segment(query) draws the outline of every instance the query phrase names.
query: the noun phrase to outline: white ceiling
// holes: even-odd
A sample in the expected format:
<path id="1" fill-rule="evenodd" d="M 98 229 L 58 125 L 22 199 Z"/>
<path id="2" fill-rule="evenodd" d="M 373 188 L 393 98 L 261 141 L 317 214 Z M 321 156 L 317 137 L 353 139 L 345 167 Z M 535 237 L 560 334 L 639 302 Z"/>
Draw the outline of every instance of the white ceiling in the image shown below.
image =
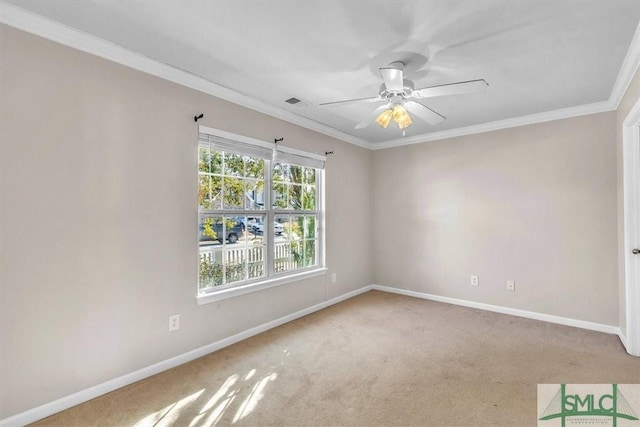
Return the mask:
<path id="1" fill-rule="evenodd" d="M 266 104 L 274 111 L 287 110 L 285 116 L 308 124 L 316 122 L 331 133 L 351 142 L 364 141 L 372 147 L 417 140 L 445 131 L 541 113 L 608 101 L 640 21 L 640 1 L 365 1 L 131 1 L 119 0 L 63 1 L 8 0 L 14 5 L 205 79 Z M 393 123 L 385 130 L 374 123 L 361 131 L 353 128 L 374 110 L 375 103 L 328 108 L 318 107 L 320 103 L 377 95 L 381 80 L 377 69 L 394 61 L 406 62 L 405 75 L 419 87 L 483 78 L 491 85 L 484 93 L 431 98 L 422 102 L 448 119 L 435 127 L 415 119 L 404 135 Z M 283 101 L 293 96 L 307 102 L 308 106 L 291 106 Z"/>

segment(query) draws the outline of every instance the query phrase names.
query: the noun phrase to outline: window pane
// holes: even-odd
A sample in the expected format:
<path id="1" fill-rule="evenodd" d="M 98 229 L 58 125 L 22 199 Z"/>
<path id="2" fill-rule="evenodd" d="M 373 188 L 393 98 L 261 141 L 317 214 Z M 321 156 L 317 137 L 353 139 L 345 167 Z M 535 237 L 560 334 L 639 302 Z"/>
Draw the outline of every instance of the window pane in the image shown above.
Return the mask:
<path id="1" fill-rule="evenodd" d="M 302 186 L 298 184 L 288 184 L 289 196 L 289 209 L 299 210 L 303 209 L 303 201 Z"/>
<path id="2" fill-rule="evenodd" d="M 221 229 L 222 221 L 222 217 L 201 217 L 199 223 L 199 241 L 200 247 L 199 251 L 200 255 L 199 264 L 199 288 L 204 289 L 210 287 L 223 285 L 224 281 L 221 244 L 218 240 L 219 236 L 217 230 Z"/>
<path id="3" fill-rule="evenodd" d="M 262 180 L 247 179 L 244 183 L 245 199 L 245 208 L 252 210 L 260 210 L 264 209 L 264 181 Z"/>
<path id="4" fill-rule="evenodd" d="M 273 206 L 282 209 L 286 209 L 288 205 L 287 190 L 287 185 L 283 183 L 274 183 L 273 188 Z"/>
<path id="5" fill-rule="evenodd" d="M 222 174 L 222 153 L 214 151 L 212 151 L 210 155 L 210 169 L 211 173 L 218 174 Z"/>
<path id="6" fill-rule="evenodd" d="M 290 240 L 301 240 L 304 236 L 304 216 L 291 216 L 289 224 L 290 234 Z"/>
<path id="7" fill-rule="evenodd" d="M 224 253 L 225 255 L 225 283 L 231 283 L 246 280 L 246 250 L 242 248 L 238 248 L 236 249 L 225 249 Z"/>
<path id="8" fill-rule="evenodd" d="M 199 172 L 204 173 L 209 173 L 222 174 L 222 157 L 221 153 L 213 151 L 214 152 L 210 151 L 208 147 L 204 146 L 199 146 Z"/>
<path id="9" fill-rule="evenodd" d="M 265 276 L 265 250 L 264 246 L 260 244 L 256 244 L 255 246 L 249 246 L 247 250 L 248 260 L 247 258 L 248 274 L 248 279 L 253 279 Z"/>
<path id="10" fill-rule="evenodd" d="M 306 184 L 310 184 L 315 185 L 316 181 L 316 173 L 315 169 L 311 168 L 304 168 L 304 183 Z"/>
<path id="11" fill-rule="evenodd" d="M 249 245 L 256 245 L 256 241 L 260 245 L 264 244 L 263 239 L 263 229 L 264 225 L 265 217 L 264 215 L 248 216 L 247 219 L 246 226 L 247 232 L 247 240 L 250 240 Z"/>
<path id="12" fill-rule="evenodd" d="M 218 176 L 211 176 L 211 185 L 210 189 L 211 193 L 211 204 L 210 209 L 222 209 L 222 178 Z"/>
<path id="13" fill-rule="evenodd" d="M 234 244 L 245 237 L 245 232 L 244 217 L 239 217 L 208 216 L 201 219 L 199 226 L 199 240 L 201 246 L 215 245 L 219 245 L 223 243 Z"/>
<path id="14" fill-rule="evenodd" d="M 290 241 L 291 255 L 291 261 L 289 265 L 289 269 L 295 269 L 303 267 L 303 249 L 302 242 L 298 241 Z"/>
<path id="15" fill-rule="evenodd" d="M 294 183 L 298 183 L 298 184 L 303 182 L 303 167 L 294 165 L 290 165 L 289 170 L 290 182 Z"/>
<path id="16" fill-rule="evenodd" d="M 316 250 L 316 240 L 306 240 L 302 242 L 304 254 L 303 255 L 304 260 L 303 261 L 303 266 L 306 267 L 312 266 L 316 264 L 316 256 L 315 258 Z"/>
<path id="17" fill-rule="evenodd" d="M 202 219 L 200 226 L 200 243 L 213 244 L 216 242 L 221 241 L 223 233 L 223 218 L 219 216 L 213 217 L 206 217 Z"/>
<path id="18" fill-rule="evenodd" d="M 293 270 L 302 265 L 302 254 L 300 248 L 299 241 L 302 235 L 302 231 L 298 222 L 298 217 L 285 215 L 280 215 L 276 217 L 276 226 L 280 226 L 282 231 L 281 235 L 276 237 L 274 244 L 274 272 L 281 272 Z M 300 218 L 300 224 L 302 224 L 302 218 Z"/>
<path id="19" fill-rule="evenodd" d="M 244 157 L 245 167 L 245 176 L 249 178 L 262 179 L 264 178 L 264 169 L 265 161 L 262 159 L 257 159 L 246 156 Z"/>
<path id="20" fill-rule="evenodd" d="M 266 237 L 265 233 L 266 229 L 265 224 L 265 216 L 261 216 L 256 218 L 249 221 L 249 226 L 251 231 L 256 237 L 259 236 L 263 238 Z M 274 233 L 276 237 L 282 235 L 284 229 L 280 223 L 276 222 L 271 225 L 274 229 Z"/>
<path id="21" fill-rule="evenodd" d="M 284 238 L 288 239 L 289 229 L 290 229 L 289 220 L 289 216 L 287 215 L 279 215 L 275 217 L 275 223 L 276 223 Z"/>
<path id="22" fill-rule="evenodd" d="M 214 227 L 217 234 L 217 239 L 220 243 L 225 242 L 229 244 L 235 244 L 244 237 L 245 226 L 241 219 L 237 217 L 225 217 L 223 221 L 214 223 Z"/>
<path id="23" fill-rule="evenodd" d="M 212 287 L 223 285 L 223 276 L 222 251 L 210 246 L 200 247 L 199 278 L 199 290 L 203 290 Z"/>
<path id="24" fill-rule="evenodd" d="M 198 196 L 199 206 L 204 209 L 212 209 L 211 190 L 211 177 L 207 175 L 199 175 L 199 183 Z"/>
<path id="25" fill-rule="evenodd" d="M 303 238 L 306 239 L 315 239 L 316 237 L 317 232 L 316 227 L 316 217 L 314 216 L 305 216 L 304 221 L 304 234 Z"/>
<path id="26" fill-rule="evenodd" d="M 266 258 L 266 253 L 264 243 L 264 236 L 255 229 L 257 224 L 264 224 L 264 215 L 254 217 L 245 217 L 245 238 L 244 247 L 246 262 L 246 279 L 253 279 L 265 276 L 266 272 L 265 266 Z"/>
<path id="27" fill-rule="evenodd" d="M 244 181 L 240 178 L 224 177 L 224 209 L 244 209 Z"/>
<path id="28" fill-rule="evenodd" d="M 291 269 L 289 268 L 290 261 L 290 250 L 288 242 L 284 241 L 285 242 L 279 242 L 274 245 L 274 272 L 277 273 Z"/>
<path id="29" fill-rule="evenodd" d="M 280 163 L 275 163 L 274 167 L 273 168 L 273 182 L 286 182 L 288 179 L 288 165 Z"/>
<path id="30" fill-rule="evenodd" d="M 303 188 L 303 210 L 316 210 L 316 193 L 315 186 L 305 185 Z"/>
<path id="31" fill-rule="evenodd" d="M 223 174 L 226 176 L 236 176 L 240 177 L 244 176 L 244 163 L 243 156 L 231 153 L 224 153 L 224 165 Z"/>
<path id="32" fill-rule="evenodd" d="M 217 228 L 216 219 L 212 217 L 206 217 L 200 219 L 199 224 L 199 244 L 201 248 L 209 246 L 219 246 L 221 242 L 218 242 L 218 235 L 216 231 Z"/>
<path id="33" fill-rule="evenodd" d="M 278 215 L 276 218 L 276 224 L 281 224 L 283 228 L 282 236 L 276 238 L 274 242 L 274 271 L 279 272 L 288 271 L 317 265 L 316 253 L 317 241 L 317 215 Z"/>
<path id="34" fill-rule="evenodd" d="M 203 172 L 210 173 L 211 171 L 210 156 L 208 147 L 200 146 L 199 147 L 199 172 Z"/>

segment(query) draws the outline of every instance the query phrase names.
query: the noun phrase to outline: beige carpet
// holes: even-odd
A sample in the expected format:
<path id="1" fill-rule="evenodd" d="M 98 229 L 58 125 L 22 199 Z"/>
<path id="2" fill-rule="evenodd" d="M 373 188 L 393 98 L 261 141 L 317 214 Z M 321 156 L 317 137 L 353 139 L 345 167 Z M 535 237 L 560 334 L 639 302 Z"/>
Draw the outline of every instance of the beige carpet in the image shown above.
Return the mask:
<path id="1" fill-rule="evenodd" d="M 362 426 L 467 426 L 490 425 L 519 426 L 536 425 L 538 383 L 640 383 L 640 359 L 627 355 L 616 336 L 374 291 L 297 320 L 192 362 L 139 382 L 41 421 L 39 426 L 209 426 L 213 425 Z"/>

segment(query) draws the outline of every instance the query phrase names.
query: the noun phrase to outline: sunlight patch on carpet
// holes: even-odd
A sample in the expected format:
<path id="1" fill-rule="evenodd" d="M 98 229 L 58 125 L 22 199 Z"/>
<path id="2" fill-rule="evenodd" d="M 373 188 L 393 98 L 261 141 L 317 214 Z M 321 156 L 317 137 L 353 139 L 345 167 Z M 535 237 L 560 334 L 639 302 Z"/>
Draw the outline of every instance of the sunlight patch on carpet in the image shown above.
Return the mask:
<path id="1" fill-rule="evenodd" d="M 233 419 L 232 423 L 235 423 L 251 413 L 255 408 L 257 404 L 262 398 L 264 396 L 263 391 L 269 381 L 274 381 L 277 377 L 277 373 L 272 373 L 271 375 L 263 377 L 262 379 L 255 384 L 250 394 L 240 406 Z"/>
<path id="2" fill-rule="evenodd" d="M 147 416 L 135 424 L 134 427 L 140 427 L 153 425 L 158 427 L 165 426 L 172 426 L 179 417 L 181 412 L 195 401 L 206 389 L 202 389 L 166 407 Z"/>
<path id="3" fill-rule="evenodd" d="M 233 375 L 229 376 L 222 386 L 218 390 L 204 406 L 200 412 L 200 414 L 207 412 L 214 407 L 219 400 L 225 395 L 226 395 L 229 390 L 237 381 L 239 377 L 236 373 Z"/>

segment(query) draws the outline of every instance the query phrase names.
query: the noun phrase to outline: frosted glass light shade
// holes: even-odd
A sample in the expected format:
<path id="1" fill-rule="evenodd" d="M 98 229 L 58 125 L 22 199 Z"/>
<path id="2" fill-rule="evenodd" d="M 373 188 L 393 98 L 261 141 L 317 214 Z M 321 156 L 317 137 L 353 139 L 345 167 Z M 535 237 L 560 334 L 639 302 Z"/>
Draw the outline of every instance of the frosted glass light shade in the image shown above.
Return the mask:
<path id="1" fill-rule="evenodd" d="M 393 120 L 397 123 L 399 128 L 403 129 L 411 125 L 412 121 L 408 113 L 405 108 L 401 105 L 396 105 L 393 110 Z"/>
<path id="2" fill-rule="evenodd" d="M 376 118 L 376 122 L 382 127 L 386 129 L 389 124 L 393 116 L 393 111 L 392 109 L 388 109 L 384 111 Z"/>

